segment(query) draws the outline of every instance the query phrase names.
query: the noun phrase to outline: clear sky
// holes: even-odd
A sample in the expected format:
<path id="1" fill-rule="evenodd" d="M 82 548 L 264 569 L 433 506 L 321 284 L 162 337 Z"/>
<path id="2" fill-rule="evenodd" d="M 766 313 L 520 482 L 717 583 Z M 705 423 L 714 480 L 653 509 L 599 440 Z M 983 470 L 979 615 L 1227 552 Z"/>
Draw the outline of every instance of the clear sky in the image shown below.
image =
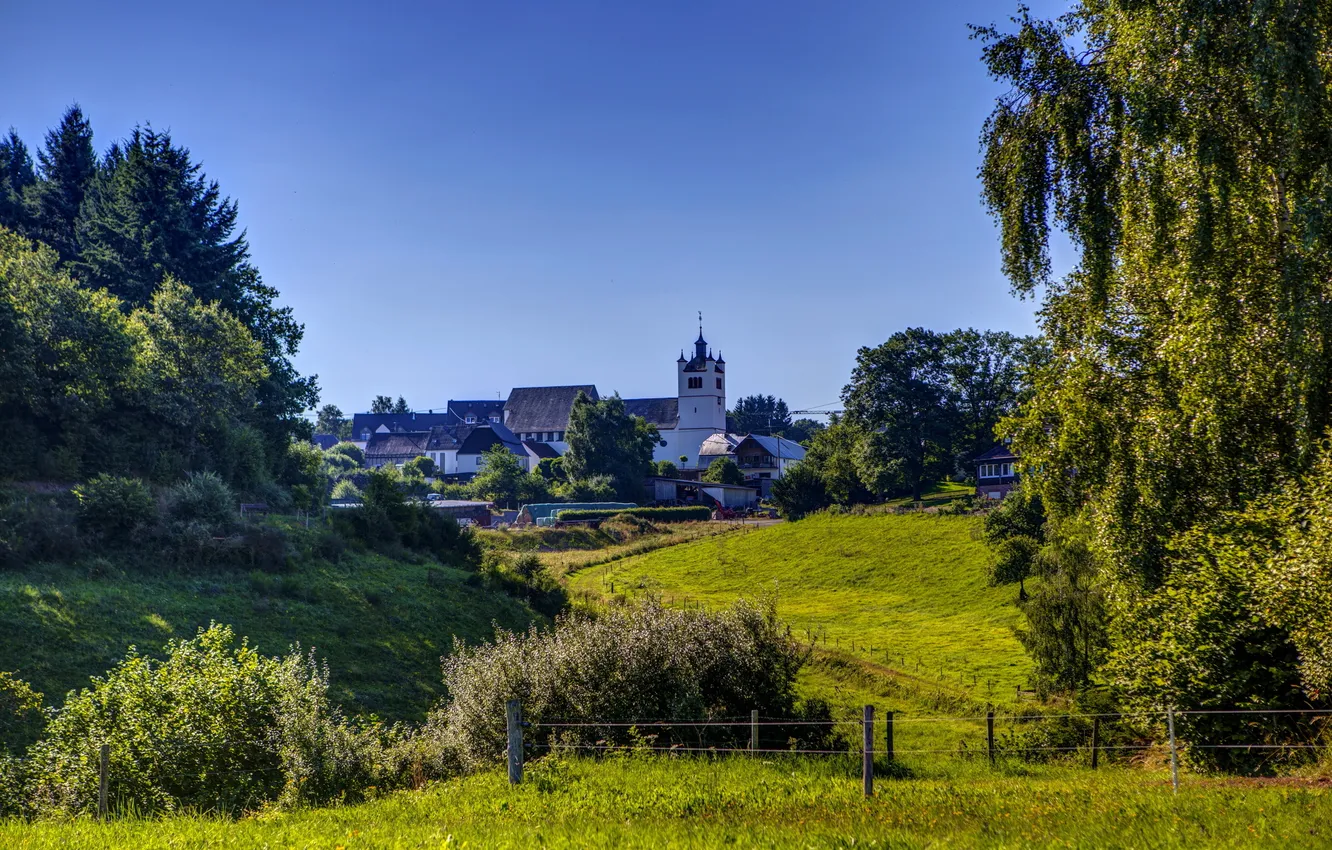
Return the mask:
<path id="1" fill-rule="evenodd" d="M 373 394 L 404 395 L 415 408 L 441 407 L 448 398 L 487 398 L 516 386 L 586 383 L 629 397 L 674 395 L 674 359 L 695 339 L 701 309 L 707 338 L 728 360 L 730 400 L 755 392 L 780 395 L 794 408 L 835 402 L 859 349 L 910 325 L 1034 331 L 1033 304 L 1013 298 L 999 270 L 997 231 L 978 200 L 979 129 L 999 89 L 984 73 L 966 24 L 1004 22 L 1017 3 L 952 0 L 945 2 L 582 2 L 384 2 L 73 3 L 18 0 L 4 14 L 9 33 L 0 56 L 0 128 L 12 124 L 33 148 L 71 102 L 81 103 L 103 149 L 141 122 L 168 129 L 239 204 L 257 266 L 307 328 L 297 366 L 318 375 L 324 398 L 349 412 L 365 410 Z M 1036 0 L 1033 13 L 1051 15 L 1065 4 Z"/>

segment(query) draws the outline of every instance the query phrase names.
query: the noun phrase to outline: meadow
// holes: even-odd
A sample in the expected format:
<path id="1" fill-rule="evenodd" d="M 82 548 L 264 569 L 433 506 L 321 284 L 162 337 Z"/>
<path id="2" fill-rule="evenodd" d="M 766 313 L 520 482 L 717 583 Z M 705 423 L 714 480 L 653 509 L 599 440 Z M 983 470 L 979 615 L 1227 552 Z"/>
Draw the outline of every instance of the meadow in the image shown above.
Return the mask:
<path id="1" fill-rule="evenodd" d="M 721 606 L 741 596 L 777 595 L 779 612 L 798 636 L 817 644 L 820 659 L 807 674 L 819 689 L 835 695 L 911 693 L 916 700 L 926 694 L 936 708 L 1012 704 L 1020 688 L 1028 688 L 1033 666 L 1014 633 L 1021 621 L 1014 587 L 989 587 L 985 576 L 989 554 L 975 534 L 980 522 L 976 517 L 883 513 L 872 515 L 819 515 L 742 534 L 708 538 L 574 572 L 569 579 L 571 591 L 607 601 L 653 594 L 670 604 Z"/>
<path id="2" fill-rule="evenodd" d="M 548 759 L 530 766 L 524 784 L 511 787 L 500 772 L 489 772 L 342 808 L 264 813 L 238 821 L 192 816 L 145 820 L 0 823 L 0 846 L 16 850 L 203 847 L 216 848 L 518 848 L 541 847 L 644 848 L 781 847 L 826 848 L 873 847 L 1125 847 L 1148 848 L 1242 847 L 1325 848 L 1332 836 L 1332 787 L 1314 782 L 1280 784 L 1189 778 L 1175 797 L 1163 771 L 1102 770 L 961 762 L 916 765 L 906 759 L 899 778 L 879 780 L 874 799 L 862 798 L 856 764 L 850 759 L 659 758 L 628 753 L 600 760 Z"/>
<path id="3" fill-rule="evenodd" d="M 282 655 L 294 644 L 313 649 L 330 664 L 333 696 L 351 711 L 373 712 L 389 719 L 420 719 L 442 692 L 440 658 L 450 652 L 454 634 L 474 643 L 493 635 L 493 623 L 517 630 L 540 618 L 519 601 L 480 586 L 474 573 L 365 554 L 347 554 L 336 564 L 320 561 L 303 562 L 282 573 L 223 571 L 195 574 L 182 572 L 94 571 L 79 565 L 33 565 L 20 572 L 0 572 L 0 670 L 11 671 L 45 693 L 47 704 L 59 704 L 66 691 L 86 685 L 90 676 L 104 674 L 132 645 L 156 655 L 170 638 L 189 638 L 212 621 L 228 624 L 266 655 Z"/>

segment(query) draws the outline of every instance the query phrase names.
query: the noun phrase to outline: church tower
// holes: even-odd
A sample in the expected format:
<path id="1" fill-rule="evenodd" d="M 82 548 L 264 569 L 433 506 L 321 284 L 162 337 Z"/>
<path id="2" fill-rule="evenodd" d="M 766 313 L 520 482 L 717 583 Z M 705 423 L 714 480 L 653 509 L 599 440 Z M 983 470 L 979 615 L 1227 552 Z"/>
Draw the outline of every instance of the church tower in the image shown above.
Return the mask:
<path id="1" fill-rule="evenodd" d="M 699 337 L 694 344 L 693 356 L 687 360 L 682 352 L 677 362 L 678 384 L 678 429 L 682 444 L 690 447 L 686 452 L 696 461 L 698 448 L 706 437 L 726 431 L 726 405 L 725 362 L 719 350 L 715 359 L 703 336 L 700 319 Z"/>

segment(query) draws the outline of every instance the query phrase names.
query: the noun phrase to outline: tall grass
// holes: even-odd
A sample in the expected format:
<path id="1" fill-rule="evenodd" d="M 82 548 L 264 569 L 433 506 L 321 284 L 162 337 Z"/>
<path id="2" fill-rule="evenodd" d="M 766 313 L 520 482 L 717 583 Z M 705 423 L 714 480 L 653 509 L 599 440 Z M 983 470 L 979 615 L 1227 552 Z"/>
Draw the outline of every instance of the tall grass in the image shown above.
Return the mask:
<path id="1" fill-rule="evenodd" d="M 92 822 L 0 823 L 0 846 L 25 850 L 113 848 L 239 847 L 447 848 L 610 847 L 625 848 L 800 847 L 1152 847 L 1156 848 L 1239 847 L 1323 848 L 1332 836 L 1332 791 L 1315 783 L 1262 784 L 1189 779 L 1174 797 L 1164 772 L 968 765 L 945 768 L 907 763 L 904 778 L 880 780 L 876 798 L 863 800 L 852 759 L 651 758 L 631 754 L 605 760 L 549 759 L 530 766 L 523 786 L 510 787 L 501 773 L 486 773 L 352 807 L 264 815 L 239 822 L 198 817 Z"/>

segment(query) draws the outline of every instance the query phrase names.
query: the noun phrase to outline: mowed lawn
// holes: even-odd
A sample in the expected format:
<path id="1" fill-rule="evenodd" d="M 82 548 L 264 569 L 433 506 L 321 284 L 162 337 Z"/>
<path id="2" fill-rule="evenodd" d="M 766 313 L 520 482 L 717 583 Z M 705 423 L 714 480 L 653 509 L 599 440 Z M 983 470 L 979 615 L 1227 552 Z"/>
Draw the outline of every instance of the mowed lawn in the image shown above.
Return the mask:
<path id="1" fill-rule="evenodd" d="M 669 604 L 724 605 L 739 597 L 777 593 L 779 614 L 802 636 L 818 636 L 818 647 L 876 663 L 915 680 L 923 687 L 962 691 L 979 702 L 1012 703 L 1017 687 L 1028 685 L 1032 666 L 1014 632 L 1022 616 L 1014 604 L 1016 587 L 988 587 L 986 576 L 988 551 L 974 535 L 978 518 L 914 514 L 820 516 L 672 547 L 577 572 L 570 579 L 572 591 L 604 597 L 656 594 Z"/>
<path id="2" fill-rule="evenodd" d="M 236 821 L 191 817 L 142 820 L 0 823 L 0 845 L 10 850 L 207 848 L 485 848 L 940 847 L 1322 848 L 1332 842 L 1332 790 L 1316 783 L 1270 785 L 1189 778 L 1175 797 L 1164 772 L 966 765 L 952 774 L 880 781 L 874 799 L 864 800 L 852 759 L 677 759 L 631 755 L 599 761 L 549 760 L 530 765 L 525 784 L 512 788 L 500 772 L 490 772 L 356 806 L 265 814 Z"/>

